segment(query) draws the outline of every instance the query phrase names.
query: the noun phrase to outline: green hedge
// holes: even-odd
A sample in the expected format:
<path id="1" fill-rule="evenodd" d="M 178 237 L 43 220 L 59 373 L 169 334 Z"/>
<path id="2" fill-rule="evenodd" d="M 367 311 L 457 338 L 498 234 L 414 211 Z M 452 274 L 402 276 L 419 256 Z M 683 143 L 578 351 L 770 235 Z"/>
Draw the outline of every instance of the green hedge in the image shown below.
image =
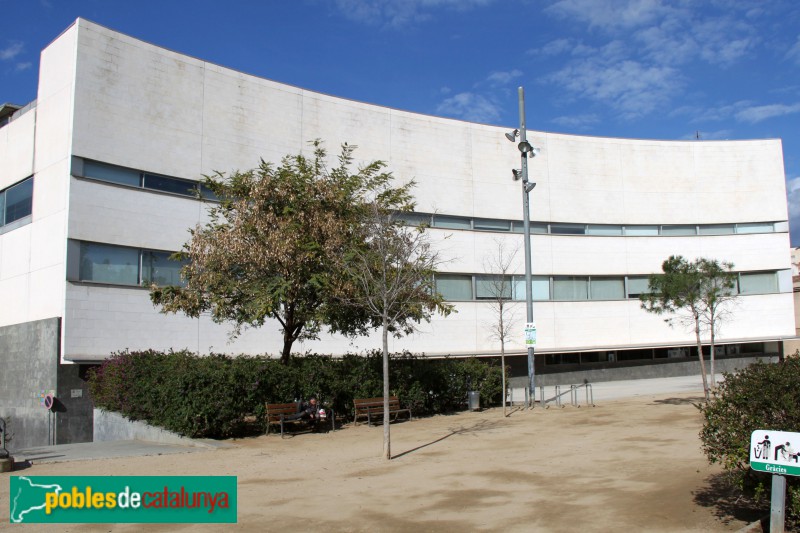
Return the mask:
<path id="1" fill-rule="evenodd" d="M 711 463 L 720 463 L 733 481 L 744 494 L 753 497 L 768 509 L 771 485 L 771 474 L 751 470 L 749 462 L 751 433 L 758 429 L 793 432 L 800 432 L 800 353 L 782 362 L 774 364 L 756 363 L 734 374 L 724 374 L 725 379 L 707 404 L 699 406 L 704 418 L 704 424 L 700 434 L 703 449 Z M 800 478 L 787 475 L 787 520 L 797 526 L 800 522 Z"/>
<path id="2" fill-rule="evenodd" d="M 213 355 L 201 357 L 185 351 L 165 353 L 149 350 L 138 352 L 120 352 L 114 354 L 90 374 L 88 385 L 95 406 L 120 413 L 134 420 L 143 420 L 190 437 L 224 438 L 243 434 L 248 426 L 246 416 L 255 414 L 258 428 L 263 431 L 265 403 L 287 402 L 316 396 L 339 413 L 352 414 L 354 398 L 382 396 L 382 358 L 380 353 L 334 357 L 318 355 L 294 356 L 288 365 L 267 357 Z M 454 411 L 464 406 L 467 390 L 479 390 L 483 406 L 499 404 L 501 399 L 501 372 L 499 363 L 475 359 L 428 359 L 406 353 L 393 356 L 390 366 L 391 392 L 417 416 Z"/>

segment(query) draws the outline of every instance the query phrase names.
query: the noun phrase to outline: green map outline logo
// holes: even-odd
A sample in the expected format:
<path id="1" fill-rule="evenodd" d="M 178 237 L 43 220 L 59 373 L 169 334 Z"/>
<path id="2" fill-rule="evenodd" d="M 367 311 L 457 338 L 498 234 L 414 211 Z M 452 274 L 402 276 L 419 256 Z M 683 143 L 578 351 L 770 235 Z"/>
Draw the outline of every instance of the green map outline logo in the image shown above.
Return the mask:
<path id="1" fill-rule="evenodd" d="M 9 481 L 9 523 L 237 523 L 237 478 L 233 476 L 10 476 Z"/>

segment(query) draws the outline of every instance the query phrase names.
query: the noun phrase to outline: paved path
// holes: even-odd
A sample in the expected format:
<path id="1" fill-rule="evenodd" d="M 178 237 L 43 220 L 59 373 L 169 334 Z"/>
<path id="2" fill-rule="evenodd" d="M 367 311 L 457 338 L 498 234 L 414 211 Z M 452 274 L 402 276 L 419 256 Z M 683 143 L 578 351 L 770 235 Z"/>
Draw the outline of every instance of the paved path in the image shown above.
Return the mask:
<path id="1" fill-rule="evenodd" d="M 205 451 L 212 449 L 235 447 L 231 443 L 224 441 L 197 440 L 195 446 L 156 443 L 138 440 L 125 440 L 122 441 L 78 443 L 26 448 L 11 453 L 16 463 L 46 463 L 140 456 L 151 456 Z"/>

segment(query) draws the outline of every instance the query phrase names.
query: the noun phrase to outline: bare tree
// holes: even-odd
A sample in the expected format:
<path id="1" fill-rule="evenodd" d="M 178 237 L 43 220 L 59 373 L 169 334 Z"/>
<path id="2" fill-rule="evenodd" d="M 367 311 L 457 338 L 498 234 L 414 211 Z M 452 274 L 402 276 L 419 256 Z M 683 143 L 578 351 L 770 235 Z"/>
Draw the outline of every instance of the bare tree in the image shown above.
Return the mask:
<path id="1" fill-rule="evenodd" d="M 513 290 L 511 275 L 516 257 L 519 252 L 519 243 L 509 247 L 505 240 L 495 239 L 491 252 L 484 257 L 484 271 L 488 274 L 477 279 L 481 289 L 488 294 L 489 304 L 495 319 L 489 324 L 489 338 L 500 343 L 502 375 L 503 407 L 503 417 L 507 415 L 506 405 L 507 395 L 505 355 L 505 345 L 511 338 L 517 323 L 514 307 L 509 305 Z"/>
<path id="2" fill-rule="evenodd" d="M 384 412 L 383 423 L 383 455 L 387 460 L 391 458 L 389 396 L 390 398 L 388 337 L 390 332 L 398 337 L 412 333 L 421 320 L 429 321 L 433 313 L 438 312 L 447 315 L 453 310 L 435 289 L 434 272 L 441 263 L 439 256 L 431 247 L 424 226 L 416 227 L 404 225 L 395 212 L 384 208 L 385 202 L 372 201 L 370 216 L 365 219 L 360 228 L 364 244 L 341 258 L 341 268 L 346 273 L 351 285 L 342 291 L 342 301 L 366 311 L 371 318 L 373 327 L 381 329 L 382 335 Z M 413 207 L 409 200 L 407 211 Z"/>

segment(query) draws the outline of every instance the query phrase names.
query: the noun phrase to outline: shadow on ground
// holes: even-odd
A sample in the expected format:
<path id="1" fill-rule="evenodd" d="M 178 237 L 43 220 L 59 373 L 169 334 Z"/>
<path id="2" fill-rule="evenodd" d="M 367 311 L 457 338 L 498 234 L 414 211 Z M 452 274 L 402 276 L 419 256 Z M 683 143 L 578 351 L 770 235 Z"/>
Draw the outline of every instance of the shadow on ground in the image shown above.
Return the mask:
<path id="1" fill-rule="evenodd" d="M 654 400 L 654 404 L 682 405 L 686 405 L 691 404 L 696 405 L 700 404 L 705 401 L 705 398 L 701 396 L 695 397 L 673 398 L 668 398 L 660 400 Z"/>
<path id="2" fill-rule="evenodd" d="M 760 520 L 769 514 L 769 502 L 760 504 L 741 494 L 740 490 L 731 483 L 728 476 L 723 473 L 711 476 L 706 481 L 706 486 L 694 492 L 694 502 L 703 507 L 711 509 L 715 516 L 726 524 L 735 520 L 752 523 Z"/>
<path id="3" fill-rule="evenodd" d="M 430 442 L 421 445 L 392 456 L 392 459 L 396 459 L 420 450 L 443 441 L 455 435 L 466 434 L 488 430 L 496 428 L 501 423 L 498 421 L 482 420 L 469 427 L 462 426 L 457 428 L 449 428 L 451 432 Z"/>

